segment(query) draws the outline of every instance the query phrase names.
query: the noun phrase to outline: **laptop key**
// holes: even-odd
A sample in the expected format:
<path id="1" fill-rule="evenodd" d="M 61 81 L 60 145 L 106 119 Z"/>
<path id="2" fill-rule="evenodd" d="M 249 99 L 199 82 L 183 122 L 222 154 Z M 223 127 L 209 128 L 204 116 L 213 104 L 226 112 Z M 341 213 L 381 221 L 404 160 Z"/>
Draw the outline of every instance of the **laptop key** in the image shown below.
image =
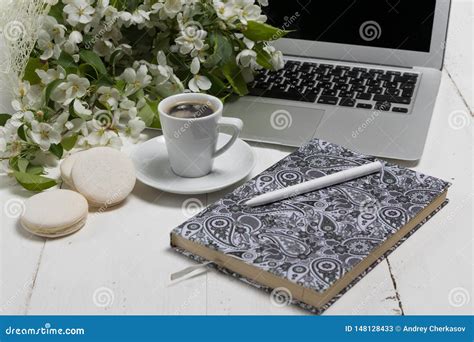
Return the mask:
<path id="1" fill-rule="evenodd" d="M 340 106 L 353 107 L 355 106 L 355 100 L 354 100 L 350 98 L 341 98 L 339 102 L 339 104 Z"/>
<path id="2" fill-rule="evenodd" d="M 396 96 L 400 95 L 400 91 L 401 90 L 392 88 L 388 88 L 385 90 L 385 94 L 388 95 Z"/>
<path id="3" fill-rule="evenodd" d="M 332 96 L 336 96 L 337 92 L 337 90 L 331 89 L 324 89 L 322 93 L 322 95 Z"/>
<path id="4" fill-rule="evenodd" d="M 391 106 L 391 104 L 389 102 L 385 101 L 383 102 L 376 102 L 375 107 L 376 110 L 387 111 L 389 111 Z"/>
<path id="5" fill-rule="evenodd" d="M 374 95 L 373 100 L 379 102 L 385 102 L 385 101 L 393 103 L 406 104 L 410 104 L 411 100 L 410 98 L 406 97 L 397 96 L 385 95 Z"/>
<path id="6" fill-rule="evenodd" d="M 357 103 L 356 107 L 359 108 L 368 109 L 372 109 L 372 105 L 367 103 Z"/>
<path id="7" fill-rule="evenodd" d="M 381 74 L 378 78 L 378 80 L 387 81 L 391 81 L 392 79 L 392 75 L 384 74 L 382 76 Z"/>
<path id="8" fill-rule="evenodd" d="M 317 102 L 321 104 L 327 104 L 336 105 L 338 101 L 338 99 L 337 97 L 329 96 L 325 96 L 321 95 L 318 100 Z"/>
<path id="9" fill-rule="evenodd" d="M 382 94 L 383 90 L 383 88 L 379 87 L 368 87 L 367 92 L 369 93 L 378 94 Z"/>
<path id="10" fill-rule="evenodd" d="M 341 90 L 339 93 L 338 97 L 343 98 L 351 98 L 353 97 L 355 93 L 351 91 L 349 91 Z"/>
<path id="11" fill-rule="evenodd" d="M 351 77 L 353 78 L 357 78 L 359 74 L 359 72 L 354 70 L 349 70 L 351 71 L 347 71 L 345 74 L 345 76 Z"/>
<path id="12" fill-rule="evenodd" d="M 409 83 L 402 83 L 399 88 L 402 89 L 413 89 L 415 88 L 415 84 Z"/>
<path id="13" fill-rule="evenodd" d="M 366 100 L 370 100 L 372 96 L 372 94 L 368 93 L 358 93 L 356 97 L 356 99 Z"/>
<path id="14" fill-rule="evenodd" d="M 334 66 L 335 65 L 329 64 L 320 64 L 320 68 L 321 67 L 328 69 L 332 69 Z"/>
<path id="15" fill-rule="evenodd" d="M 330 89 L 331 88 L 333 84 L 330 82 L 319 82 L 318 84 L 318 88 L 319 87 L 326 89 Z"/>
<path id="16" fill-rule="evenodd" d="M 408 108 L 400 107 L 393 107 L 392 110 L 394 112 L 404 113 L 408 113 Z"/>
<path id="17" fill-rule="evenodd" d="M 358 92 L 360 93 L 365 92 L 366 88 L 364 85 L 352 85 L 350 89 L 351 91 Z"/>
<path id="18" fill-rule="evenodd" d="M 344 91 L 347 91 L 348 90 L 350 85 L 346 84 L 338 84 L 334 85 L 333 89 Z"/>

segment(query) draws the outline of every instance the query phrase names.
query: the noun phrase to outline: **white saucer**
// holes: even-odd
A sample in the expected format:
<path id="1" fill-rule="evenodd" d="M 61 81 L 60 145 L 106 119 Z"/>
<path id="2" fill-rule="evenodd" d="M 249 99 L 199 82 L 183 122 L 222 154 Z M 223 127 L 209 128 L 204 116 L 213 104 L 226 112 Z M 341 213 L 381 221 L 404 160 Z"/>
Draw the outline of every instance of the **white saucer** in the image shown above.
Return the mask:
<path id="1" fill-rule="evenodd" d="M 186 178 L 177 176 L 171 169 L 163 136 L 159 136 L 137 146 L 131 153 L 131 157 L 136 169 L 137 177 L 141 182 L 157 189 L 172 193 L 181 194 L 198 194 L 212 192 L 220 190 L 237 182 L 247 177 L 255 165 L 255 160 L 253 152 L 250 146 L 239 138 L 228 151 L 214 160 L 212 172 L 205 176 L 197 178 Z M 218 148 L 222 146 L 230 139 L 231 136 L 220 132 L 217 144 Z"/>

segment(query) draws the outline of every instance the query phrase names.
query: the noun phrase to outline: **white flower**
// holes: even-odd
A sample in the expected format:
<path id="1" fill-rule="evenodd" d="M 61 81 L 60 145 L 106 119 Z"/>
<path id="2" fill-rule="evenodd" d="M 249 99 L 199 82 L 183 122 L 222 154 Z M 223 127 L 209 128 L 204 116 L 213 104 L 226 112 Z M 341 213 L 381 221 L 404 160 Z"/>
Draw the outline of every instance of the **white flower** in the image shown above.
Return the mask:
<path id="1" fill-rule="evenodd" d="M 106 56 L 110 56 L 114 49 L 114 45 L 111 41 L 107 40 L 99 40 L 94 44 L 93 51 L 95 52 L 100 56 L 104 57 Z"/>
<path id="2" fill-rule="evenodd" d="M 136 9 L 133 13 L 127 12 L 124 11 L 120 13 L 120 19 L 124 21 L 126 23 L 126 27 L 131 26 L 129 25 L 144 24 L 145 22 L 150 20 L 149 13 L 145 11 L 140 9 Z"/>
<path id="3" fill-rule="evenodd" d="M 78 52 L 79 51 L 78 44 L 79 44 L 83 41 L 83 37 L 81 33 L 78 31 L 73 31 L 71 33 L 66 41 L 63 46 L 63 50 L 69 54 L 73 54 Z"/>
<path id="4" fill-rule="evenodd" d="M 49 69 L 46 71 L 39 69 L 36 70 L 36 73 L 40 78 L 43 85 L 47 85 L 52 82 L 59 79 L 64 79 L 66 73 L 64 69 L 60 66 L 57 66 L 57 69 Z"/>
<path id="5" fill-rule="evenodd" d="M 139 90 L 148 86 L 152 82 L 152 77 L 148 74 L 148 70 L 145 65 L 141 65 L 136 72 L 133 68 L 128 68 L 121 74 L 120 78 L 127 82 L 125 89 L 125 95 L 127 96 L 132 94 Z"/>
<path id="6" fill-rule="evenodd" d="M 235 0 L 235 4 L 239 7 L 238 14 L 240 20 L 243 24 L 247 24 L 248 21 L 266 22 L 267 17 L 261 14 L 261 8 L 257 5 L 255 5 L 253 0 Z"/>
<path id="7" fill-rule="evenodd" d="M 7 134 L 6 130 L 4 127 L 0 127 L 0 156 L 3 155 L 4 152 L 6 152 L 7 144 L 7 137 L 8 139 L 12 136 L 8 135 Z"/>
<path id="8" fill-rule="evenodd" d="M 92 16 L 96 10 L 89 4 L 89 2 L 85 0 L 70 0 L 66 6 L 64 7 L 63 12 L 67 14 L 67 20 L 70 25 L 75 26 L 79 23 L 83 24 L 87 24 L 92 21 Z"/>
<path id="9" fill-rule="evenodd" d="M 92 111 L 91 110 L 87 108 L 87 104 L 77 99 L 75 101 L 74 99 L 73 108 L 75 113 L 82 118 L 85 119 L 89 118 L 92 115 Z"/>
<path id="10" fill-rule="evenodd" d="M 68 131 L 65 135 L 65 137 L 66 137 L 74 133 L 76 133 L 80 131 L 85 124 L 85 121 L 81 118 L 75 118 L 71 120 L 66 122 L 65 125 Z"/>
<path id="11" fill-rule="evenodd" d="M 62 103 L 65 105 L 69 105 L 74 99 L 83 97 L 86 94 L 90 84 L 89 80 L 86 78 L 82 78 L 75 74 L 71 74 L 67 76 L 66 81 L 58 85 L 53 91 L 50 98 L 54 101 Z"/>
<path id="12" fill-rule="evenodd" d="M 190 70 L 193 75 L 194 75 L 192 79 L 188 82 L 188 86 L 191 91 L 195 92 L 199 92 L 202 90 L 207 90 L 211 88 L 212 84 L 208 78 L 204 76 L 198 74 L 198 73 L 200 69 L 200 63 L 199 58 L 195 57 L 192 62 L 191 65 Z"/>
<path id="13" fill-rule="evenodd" d="M 214 0 L 213 3 L 214 7 L 219 18 L 226 22 L 227 24 L 231 25 L 235 24 L 234 23 L 238 18 L 238 10 L 233 1 L 229 1 L 225 2 L 218 0 Z"/>
<path id="14" fill-rule="evenodd" d="M 14 110 L 19 111 L 27 111 L 31 109 L 36 107 L 42 100 L 42 88 L 39 84 L 31 86 L 28 81 L 19 82 L 19 86 L 14 91 L 16 98 L 11 103 Z"/>
<path id="15" fill-rule="evenodd" d="M 255 64 L 256 62 L 257 53 L 255 51 L 247 49 L 243 49 L 236 57 L 236 63 L 244 67 L 249 67 Z"/>
<path id="16" fill-rule="evenodd" d="M 45 31 L 43 30 L 39 32 L 37 44 L 39 49 L 43 52 L 40 57 L 43 60 L 47 60 L 53 57 L 56 59 L 60 57 L 61 50 L 59 45 L 54 43 L 51 38 L 49 34 Z"/>
<path id="17" fill-rule="evenodd" d="M 99 99 L 99 100 L 102 104 L 106 105 L 111 109 L 115 109 L 117 108 L 120 95 L 119 91 L 117 89 L 105 86 L 102 86 L 98 88 L 97 93 L 100 94 Z"/>
<path id="18" fill-rule="evenodd" d="M 50 125 L 46 123 L 39 123 L 36 121 L 32 121 L 32 128 L 30 132 L 30 136 L 33 141 L 44 151 L 48 151 L 51 145 L 52 144 L 56 144 L 60 143 L 61 139 L 61 134 Z"/>
<path id="19" fill-rule="evenodd" d="M 146 126 L 143 120 L 138 117 L 137 117 L 130 120 L 129 121 L 127 126 L 126 132 L 129 136 L 133 138 L 137 138 L 139 137 L 141 132 L 145 129 Z"/>
<path id="20" fill-rule="evenodd" d="M 86 123 L 87 127 L 86 130 L 90 132 L 82 139 L 78 143 L 79 145 L 92 146 L 108 146 L 116 148 L 120 148 L 122 144 L 120 137 L 113 131 L 109 130 L 106 128 L 101 128 L 97 129 L 96 124 L 90 121 Z"/>
<path id="21" fill-rule="evenodd" d="M 207 35 L 207 32 L 201 29 L 195 25 L 189 25 L 183 24 L 180 33 L 180 35 L 174 40 L 178 47 L 178 51 L 182 54 L 188 54 L 192 52 L 196 54 L 199 51 L 207 48 L 207 45 L 203 42 Z"/>
<path id="22" fill-rule="evenodd" d="M 281 51 L 276 50 L 275 47 L 274 47 L 270 45 L 266 45 L 263 49 L 268 53 L 271 55 L 271 62 L 274 69 L 277 70 L 283 68 L 284 64 L 283 56 L 281 52 Z"/>
<path id="23" fill-rule="evenodd" d="M 161 9 L 160 14 L 162 14 L 162 17 L 174 18 L 181 10 L 182 8 L 182 4 L 181 0 L 165 0 L 164 3 L 163 7 Z"/>
<path id="24" fill-rule="evenodd" d="M 138 110 L 134 101 L 130 100 L 126 98 L 120 102 L 119 109 L 118 111 L 119 117 L 127 117 L 130 119 L 132 119 L 136 117 L 138 113 Z"/>

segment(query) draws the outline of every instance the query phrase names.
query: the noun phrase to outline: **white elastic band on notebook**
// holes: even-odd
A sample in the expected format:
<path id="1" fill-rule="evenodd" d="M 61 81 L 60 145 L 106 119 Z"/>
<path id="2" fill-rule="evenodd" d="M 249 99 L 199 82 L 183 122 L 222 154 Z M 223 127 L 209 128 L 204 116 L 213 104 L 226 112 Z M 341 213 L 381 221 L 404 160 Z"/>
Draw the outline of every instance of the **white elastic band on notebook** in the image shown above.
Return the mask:
<path id="1" fill-rule="evenodd" d="M 183 281 L 187 279 L 191 278 L 202 273 L 204 273 L 208 271 L 207 265 L 211 264 L 214 262 L 210 261 L 201 264 L 188 267 L 180 271 L 173 273 L 172 273 L 170 277 L 172 282 L 179 280 L 179 281 Z"/>

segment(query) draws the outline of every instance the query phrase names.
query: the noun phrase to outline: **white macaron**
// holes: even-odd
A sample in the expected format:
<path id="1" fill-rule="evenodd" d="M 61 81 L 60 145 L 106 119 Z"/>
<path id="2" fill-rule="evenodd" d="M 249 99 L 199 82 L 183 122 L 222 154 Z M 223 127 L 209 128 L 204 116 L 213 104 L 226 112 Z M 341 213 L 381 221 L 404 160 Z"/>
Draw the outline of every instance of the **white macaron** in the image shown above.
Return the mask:
<path id="1" fill-rule="evenodd" d="M 136 176 L 134 166 L 131 160 L 123 153 L 115 149 L 108 147 L 98 147 L 79 153 L 73 163 L 70 177 L 76 191 L 80 192 L 88 201 L 91 206 L 98 207 L 109 207 L 120 203 L 128 196 L 133 189 L 136 181 Z"/>
<path id="2" fill-rule="evenodd" d="M 75 153 L 70 155 L 63 160 L 60 165 L 60 169 L 61 177 L 64 182 L 69 188 L 74 189 L 74 184 L 73 184 L 71 176 L 72 168 L 77 158 L 82 152 L 77 152 Z"/>
<path id="3" fill-rule="evenodd" d="M 20 219 L 21 225 L 28 231 L 33 234 L 45 237 L 61 237 L 75 232 L 82 228 L 86 221 L 88 213 L 88 204 L 86 199 L 79 193 L 69 190 L 58 189 L 46 191 L 35 195 L 25 201 L 25 210 Z"/>

